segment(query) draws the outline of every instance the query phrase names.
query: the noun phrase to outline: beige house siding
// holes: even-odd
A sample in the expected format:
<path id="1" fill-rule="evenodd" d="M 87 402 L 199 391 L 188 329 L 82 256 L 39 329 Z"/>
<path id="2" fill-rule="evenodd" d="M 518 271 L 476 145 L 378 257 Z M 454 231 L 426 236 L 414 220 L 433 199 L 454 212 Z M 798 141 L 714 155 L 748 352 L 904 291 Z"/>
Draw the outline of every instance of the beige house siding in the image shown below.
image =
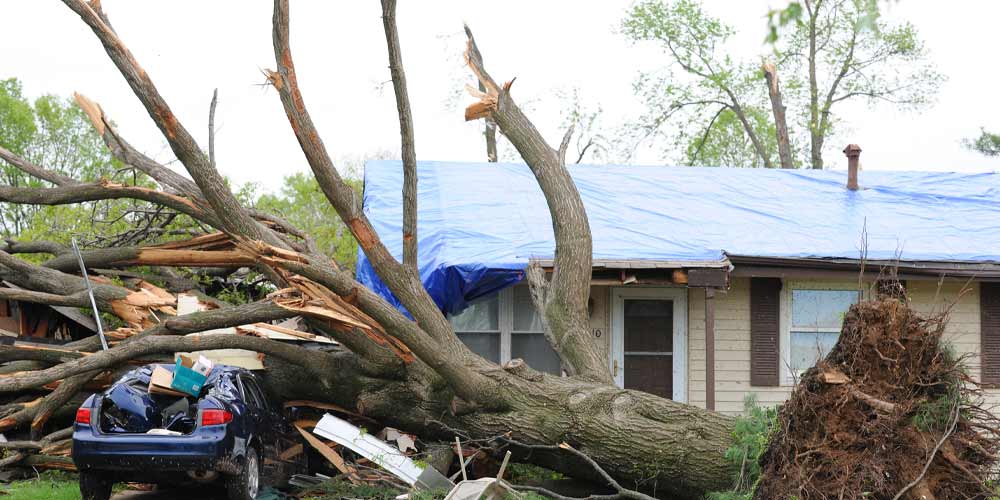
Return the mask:
<path id="1" fill-rule="evenodd" d="M 716 410 L 730 414 L 742 414 L 744 398 L 754 393 L 760 403 L 770 405 L 783 402 L 791 392 L 791 384 L 774 387 L 755 387 L 750 385 L 750 278 L 733 278 L 729 290 L 716 292 L 715 315 L 716 357 Z M 939 313 L 954 302 L 946 328 L 945 339 L 952 344 L 959 355 L 968 355 L 967 364 L 970 372 L 977 380 L 980 373 L 979 363 L 980 329 L 979 288 L 977 283 L 949 281 L 940 285 L 935 281 L 909 281 L 907 285 L 910 301 L 914 308 L 925 314 Z M 704 333 L 705 299 L 703 288 L 691 288 L 688 292 L 688 332 L 687 365 L 688 379 L 687 396 L 689 404 L 705 407 L 705 338 Z M 606 353 L 610 353 L 611 339 L 611 286 L 593 286 L 591 292 L 592 303 L 591 326 L 595 335 L 600 331 L 599 344 Z M 1000 390 L 987 391 L 987 404 L 1000 407 Z M 852 286 L 853 283 L 811 280 L 808 284 L 818 286 Z M 963 294 L 962 289 L 967 286 L 968 290 Z"/>
<path id="2" fill-rule="evenodd" d="M 734 278 L 728 291 L 720 292 L 715 294 L 716 379 L 715 388 L 716 410 L 724 413 L 737 414 L 742 412 L 744 398 L 751 393 L 755 393 L 762 404 L 773 404 L 783 402 L 789 395 L 791 387 L 750 387 L 750 280 L 746 278 Z M 705 407 L 705 334 L 704 330 L 705 298 L 703 289 L 691 288 L 689 292 L 689 308 L 688 376 L 689 380 L 688 399 L 690 403 L 701 407 Z"/>
<path id="3" fill-rule="evenodd" d="M 790 394 L 791 386 L 769 387 L 750 387 L 749 279 L 733 279 L 730 291 L 716 294 L 716 410 L 735 415 L 742 412 L 744 397 L 754 393 L 762 404 L 782 403 Z M 916 310 L 928 314 L 941 311 L 954 302 L 946 328 L 945 339 L 952 344 L 959 355 L 968 355 L 968 365 L 970 372 L 975 378 L 979 377 L 980 316 L 978 284 L 970 284 L 967 293 L 960 294 L 965 282 L 946 282 L 939 286 L 937 281 L 911 281 L 907 284 L 910 300 Z M 689 359 L 688 364 L 689 380 L 688 395 L 690 403 L 705 407 L 705 398 L 704 291 L 692 288 L 689 292 Z M 992 390 L 987 392 L 988 404 L 1000 405 L 1000 390 Z"/>
<path id="4" fill-rule="evenodd" d="M 591 306 L 590 323 L 592 334 L 600 347 L 605 358 L 609 358 L 611 346 L 610 313 L 610 297 L 611 287 L 607 286 L 592 286 L 590 299 L 592 300 Z"/>

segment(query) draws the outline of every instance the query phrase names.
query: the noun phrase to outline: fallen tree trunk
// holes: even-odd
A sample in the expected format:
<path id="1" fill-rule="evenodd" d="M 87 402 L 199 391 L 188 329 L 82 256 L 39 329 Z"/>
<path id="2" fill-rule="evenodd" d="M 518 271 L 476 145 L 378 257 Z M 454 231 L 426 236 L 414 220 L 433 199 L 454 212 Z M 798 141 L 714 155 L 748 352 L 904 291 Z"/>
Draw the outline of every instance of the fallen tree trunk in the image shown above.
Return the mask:
<path id="1" fill-rule="evenodd" d="M 297 366 L 288 366 L 284 361 L 268 358 L 266 383 L 271 390 L 287 399 L 308 399 L 335 403 L 395 427 L 432 439 L 452 441 L 457 431 L 470 438 L 483 439 L 507 434 L 516 440 L 528 443 L 567 443 L 588 455 L 624 485 L 677 498 L 700 498 L 704 492 L 729 489 L 733 470 L 723 457 L 732 440 L 733 420 L 720 414 L 710 413 L 644 393 L 591 382 L 534 373 L 528 377 L 515 376 L 510 380 L 508 368 L 495 375 L 514 382 L 521 396 L 503 411 L 490 411 L 458 403 L 436 376 L 425 378 L 416 373 L 393 379 L 371 377 L 359 367 L 357 358 L 349 353 L 331 354 L 321 382 Z M 535 454 L 530 461 L 574 477 L 596 478 L 591 467 L 574 459 L 568 454 Z"/>

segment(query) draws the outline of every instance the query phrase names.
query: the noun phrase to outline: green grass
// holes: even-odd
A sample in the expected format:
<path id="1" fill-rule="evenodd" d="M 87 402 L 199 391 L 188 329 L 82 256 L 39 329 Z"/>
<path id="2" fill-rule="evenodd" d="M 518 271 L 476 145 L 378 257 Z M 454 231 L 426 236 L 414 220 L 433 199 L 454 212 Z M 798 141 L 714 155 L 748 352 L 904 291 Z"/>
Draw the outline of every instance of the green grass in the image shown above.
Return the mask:
<path id="1" fill-rule="evenodd" d="M 0 485 L 0 498 L 8 498 L 20 500 L 79 500 L 81 497 L 76 474 L 72 474 L 54 471 L 42 472 L 40 477 L 30 480 L 18 481 L 5 485 Z"/>

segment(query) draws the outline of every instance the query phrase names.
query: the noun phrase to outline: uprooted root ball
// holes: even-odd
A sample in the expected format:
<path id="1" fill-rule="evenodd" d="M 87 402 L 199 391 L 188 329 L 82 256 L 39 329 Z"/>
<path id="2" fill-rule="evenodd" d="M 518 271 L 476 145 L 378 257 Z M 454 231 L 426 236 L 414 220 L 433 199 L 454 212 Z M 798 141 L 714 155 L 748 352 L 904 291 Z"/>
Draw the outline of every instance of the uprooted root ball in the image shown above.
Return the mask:
<path id="1" fill-rule="evenodd" d="M 995 469 L 1000 442 L 996 418 L 981 407 L 981 391 L 962 370 L 960 361 L 941 344 L 946 315 L 923 319 L 903 301 L 886 299 L 855 304 L 847 313 L 838 342 L 825 359 L 804 373 L 793 393 L 779 413 L 779 427 L 761 458 L 762 474 L 754 499 L 783 499 L 870 498 L 883 499 L 987 499 L 997 497 L 989 483 Z"/>

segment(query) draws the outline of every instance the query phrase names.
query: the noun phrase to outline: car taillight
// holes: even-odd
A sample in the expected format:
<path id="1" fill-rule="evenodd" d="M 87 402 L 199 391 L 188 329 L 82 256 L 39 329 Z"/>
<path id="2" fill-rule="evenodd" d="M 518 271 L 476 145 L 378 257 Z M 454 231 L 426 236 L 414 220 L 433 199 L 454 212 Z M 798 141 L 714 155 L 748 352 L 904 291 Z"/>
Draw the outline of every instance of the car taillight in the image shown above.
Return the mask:
<path id="1" fill-rule="evenodd" d="M 76 414 L 75 421 L 76 423 L 89 425 L 91 420 L 91 412 L 90 408 L 79 408 Z"/>
<path id="2" fill-rule="evenodd" d="M 202 427 L 203 426 L 227 424 L 233 420 L 233 415 L 228 411 L 216 409 L 206 409 L 202 411 L 201 422 Z"/>

